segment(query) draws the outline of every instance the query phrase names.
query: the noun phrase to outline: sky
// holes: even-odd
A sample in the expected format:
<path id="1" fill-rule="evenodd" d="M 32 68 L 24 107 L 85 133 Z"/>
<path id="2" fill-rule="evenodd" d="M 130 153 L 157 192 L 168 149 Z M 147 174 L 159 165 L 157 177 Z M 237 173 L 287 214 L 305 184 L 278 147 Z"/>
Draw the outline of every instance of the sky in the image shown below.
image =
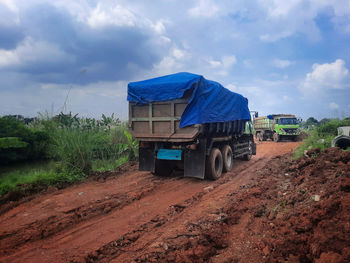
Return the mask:
<path id="1" fill-rule="evenodd" d="M 258 111 L 260 116 L 275 113 L 289 113 L 305 119 L 312 116 L 319 120 L 323 118 L 341 118 L 350 116 L 350 0 L 235 0 L 151 0 L 100 1 L 90 0 L 0 0 L 0 115 L 16 114 L 33 117 L 43 114 L 55 115 L 62 111 L 76 113 L 80 116 L 99 118 L 102 113 L 109 115 L 113 113 L 122 120 L 128 119 L 127 83 L 179 72 L 191 72 L 219 82 L 227 88 L 248 98 L 250 110 Z"/>

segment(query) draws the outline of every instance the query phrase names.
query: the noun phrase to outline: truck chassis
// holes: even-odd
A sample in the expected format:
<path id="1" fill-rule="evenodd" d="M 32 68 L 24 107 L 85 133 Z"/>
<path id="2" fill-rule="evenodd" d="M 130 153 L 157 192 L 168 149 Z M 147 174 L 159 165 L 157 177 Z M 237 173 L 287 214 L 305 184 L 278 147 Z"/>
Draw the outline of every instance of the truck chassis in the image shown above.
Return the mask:
<path id="1" fill-rule="evenodd" d="M 194 177 L 203 179 L 205 178 L 215 180 L 219 178 L 223 172 L 227 172 L 233 169 L 233 159 L 239 158 L 248 161 L 252 155 L 256 154 L 256 145 L 254 142 L 253 135 L 249 134 L 243 134 L 243 130 L 239 128 L 240 133 L 229 134 L 234 130 L 224 130 L 224 127 L 229 127 L 230 125 L 226 123 L 212 123 L 203 125 L 203 129 L 198 137 L 194 140 L 186 142 L 146 141 L 139 141 L 139 170 L 144 171 L 149 171 L 155 174 L 163 176 L 171 174 L 172 170 L 177 169 L 184 169 L 184 177 Z M 171 156 L 166 157 L 158 155 L 160 150 L 180 150 L 181 154 L 180 158 L 171 161 Z M 215 136 L 211 135 L 215 129 Z M 237 127 L 243 123 L 242 121 Z M 231 127 L 235 126 L 232 123 Z"/>

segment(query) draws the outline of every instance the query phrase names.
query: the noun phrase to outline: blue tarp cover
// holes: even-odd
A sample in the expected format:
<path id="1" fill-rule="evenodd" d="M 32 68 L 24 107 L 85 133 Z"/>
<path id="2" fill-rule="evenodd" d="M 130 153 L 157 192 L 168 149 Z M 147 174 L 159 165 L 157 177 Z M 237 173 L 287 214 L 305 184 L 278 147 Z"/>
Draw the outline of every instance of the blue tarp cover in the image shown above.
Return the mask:
<path id="1" fill-rule="evenodd" d="M 158 101 L 168 101 L 182 98 L 186 91 L 193 89 L 191 97 L 181 117 L 180 126 L 182 128 L 190 125 L 217 122 L 224 122 L 238 120 L 250 120 L 250 112 L 248 106 L 248 100 L 240 94 L 232 92 L 225 88 L 220 84 L 214 81 L 206 80 L 203 76 L 185 72 L 173 74 L 137 82 L 130 82 L 128 85 L 128 96 L 127 98 L 129 102 L 134 102 L 140 105 Z"/>

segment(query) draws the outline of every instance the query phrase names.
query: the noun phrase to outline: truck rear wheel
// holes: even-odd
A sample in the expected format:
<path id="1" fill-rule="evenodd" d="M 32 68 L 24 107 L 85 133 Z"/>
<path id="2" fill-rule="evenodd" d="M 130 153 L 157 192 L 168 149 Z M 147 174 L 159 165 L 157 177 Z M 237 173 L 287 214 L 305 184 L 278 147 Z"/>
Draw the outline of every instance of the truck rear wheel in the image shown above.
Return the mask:
<path id="1" fill-rule="evenodd" d="M 228 145 L 224 145 L 221 152 L 222 153 L 223 163 L 223 172 L 228 172 L 232 170 L 233 164 L 233 153 L 231 147 Z"/>
<path id="2" fill-rule="evenodd" d="M 253 142 L 249 141 L 248 150 L 248 154 L 244 155 L 242 159 L 246 161 L 249 161 L 251 158 L 253 154 L 253 148 L 252 143 Z"/>
<path id="3" fill-rule="evenodd" d="M 257 133 L 256 137 L 258 141 L 262 141 L 263 139 L 262 140 L 262 135 L 259 131 L 259 133 Z"/>
<path id="4" fill-rule="evenodd" d="M 217 148 L 212 148 L 211 152 L 206 162 L 206 167 L 205 172 L 206 178 L 214 180 L 216 180 L 221 176 L 223 168 L 223 160 L 222 155 L 219 149 Z"/>
<path id="5" fill-rule="evenodd" d="M 268 138 L 267 135 L 263 134 L 261 135 L 262 137 L 262 141 L 267 141 Z"/>

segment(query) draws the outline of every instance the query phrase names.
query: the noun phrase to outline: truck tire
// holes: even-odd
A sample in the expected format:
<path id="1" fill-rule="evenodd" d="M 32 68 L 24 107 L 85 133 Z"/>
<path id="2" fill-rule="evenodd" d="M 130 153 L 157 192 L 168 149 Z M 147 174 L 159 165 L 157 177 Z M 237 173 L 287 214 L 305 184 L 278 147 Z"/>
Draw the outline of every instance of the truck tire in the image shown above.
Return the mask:
<path id="1" fill-rule="evenodd" d="M 152 174 L 159 176 L 167 176 L 171 175 L 172 172 L 174 167 L 173 168 L 173 164 L 166 160 L 159 160 L 157 159 L 155 163 L 155 172 Z"/>
<path id="2" fill-rule="evenodd" d="M 262 141 L 267 141 L 268 138 L 266 134 L 265 136 L 265 133 L 261 135 L 262 137 Z"/>
<path id="3" fill-rule="evenodd" d="M 212 148 L 211 152 L 206 162 L 206 164 L 205 175 L 207 179 L 216 180 L 221 176 L 223 168 L 223 160 L 222 155 L 219 149 L 217 148 Z"/>
<path id="4" fill-rule="evenodd" d="M 248 149 L 249 153 L 245 155 L 244 155 L 242 159 L 246 161 L 249 161 L 251 158 L 253 154 L 253 148 L 252 143 L 250 140 L 249 143 Z"/>
<path id="5" fill-rule="evenodd" d="M 224 173 L 227 172 L 231 171 L 233 166 L 233 153 L 231 147 L 228 145 L 224 145 L 221 151 L 223 160 L 223 169 L 222 169 Z"/>
<path id="6" fill-rule="evenodd" d="M 257 140 L 259 141 L 263 141 L 263 136 L 261 132 L 260 131 L 257 135 Z"/>
<path id="7" fill-rule="evenodd" d="M 280 136 L 276 133 L 274 133 L 273 136 L 273 141 L 278 142 L 279 142 L 280 138 Z"/>

